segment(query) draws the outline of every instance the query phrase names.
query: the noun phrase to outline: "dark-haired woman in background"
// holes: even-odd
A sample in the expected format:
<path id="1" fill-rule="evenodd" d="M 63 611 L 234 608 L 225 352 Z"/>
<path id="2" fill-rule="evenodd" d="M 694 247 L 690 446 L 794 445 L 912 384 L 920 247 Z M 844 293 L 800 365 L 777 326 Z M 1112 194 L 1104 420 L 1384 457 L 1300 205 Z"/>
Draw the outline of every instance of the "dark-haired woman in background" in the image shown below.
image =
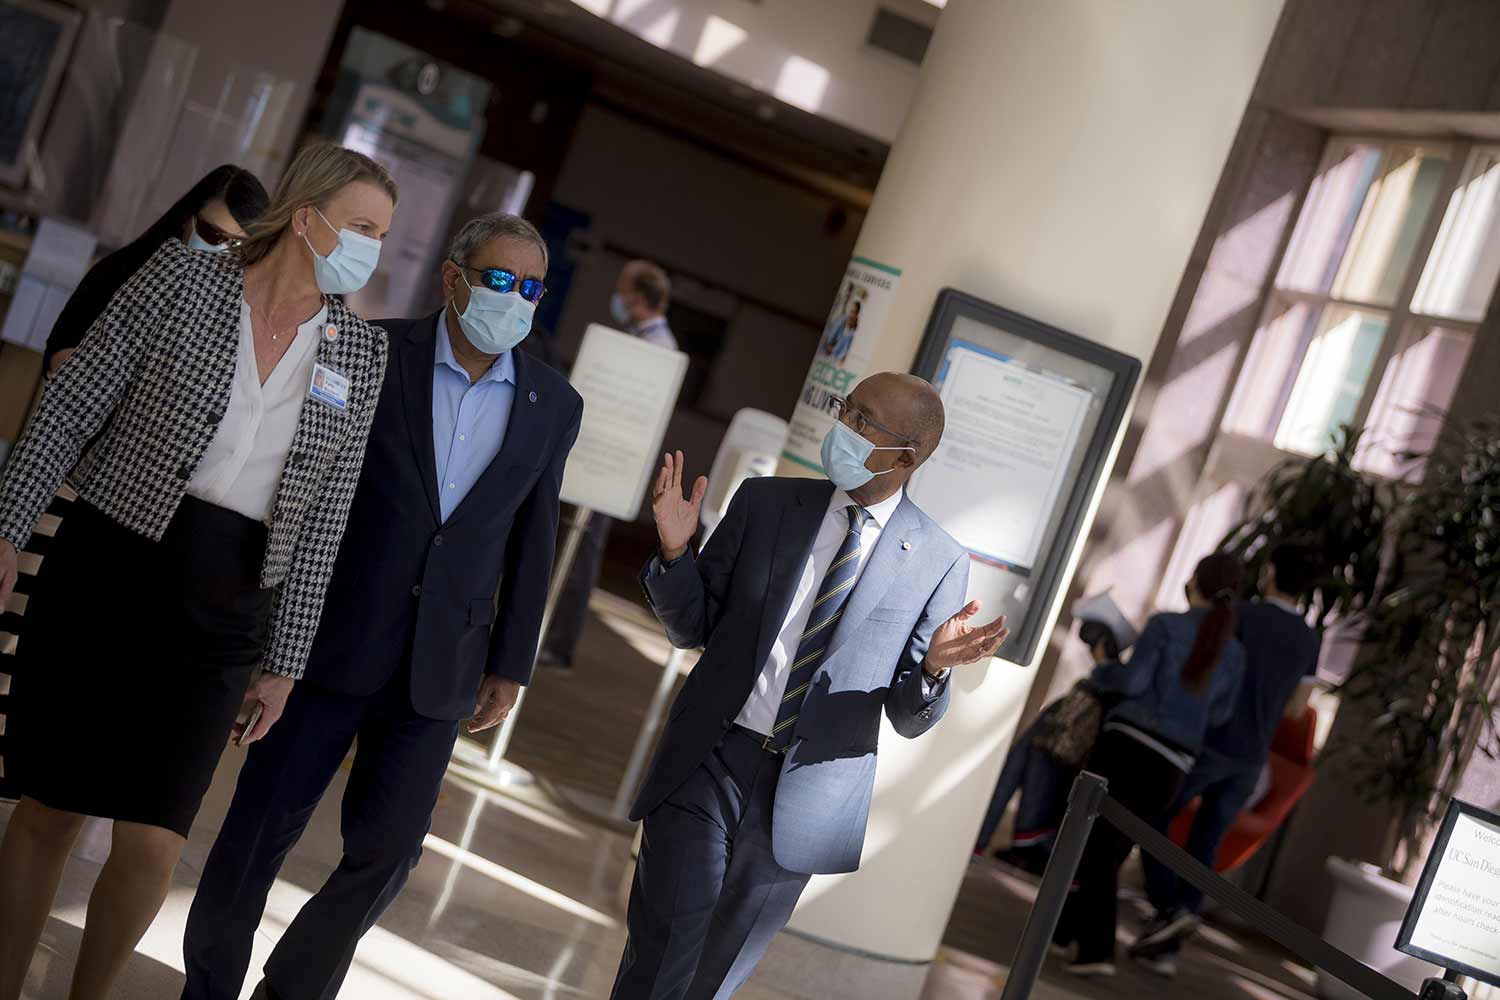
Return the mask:
<path id="1" fill-rule="evenodd" d="M 197 250 L 226 250 L 232 241 L 243 238 L 247 227 L 266 211 L 270 198 L 260 181 L 248 171 L 225 163 L 204 176 L 137 239 L 97 262 L 85 275 L 57 318 L 44 350 L 46 373 L 54 375 L 75 349 L 118 290 L 140 269 L 167 240 L 174 238 Z"/>
<path id="2" fill-rule="evenodd" d="M 1117 694 L 1121 700 L 1108 714 L 1087 768 L 1109 781 L 1109 796 L 1153 826 L 1159 825 L 1160 814 L 1169 808 L 1202 747 L 1205 731 L 1226 721 L 1234 709 L 1244 670 L 1244 650 L 1234 636 L 1234 601 L 1243 579 L 1244 567 L 1236 557 L 1220 553 L 1202 559 L 1187 586 L 1188 612 L 1156 614 L 1149 620 L 1128 663 L 1112 661 L 1096 646 L 1092 682 L 1102 691 Z M 1068 970 L 1081 976 L 1113 975 L 1119 869 L 1129 855 L 1133 842 L 1111 825 L 1099 822 L 1093 829 L 1053 940 L 1058 947 L 1078 946 Z"/>

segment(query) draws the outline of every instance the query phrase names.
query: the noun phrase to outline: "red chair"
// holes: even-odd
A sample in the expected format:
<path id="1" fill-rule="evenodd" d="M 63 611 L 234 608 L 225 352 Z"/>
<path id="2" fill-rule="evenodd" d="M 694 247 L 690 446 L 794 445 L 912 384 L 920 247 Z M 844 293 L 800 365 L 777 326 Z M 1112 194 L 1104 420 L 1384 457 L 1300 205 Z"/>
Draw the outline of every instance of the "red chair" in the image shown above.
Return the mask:
<path id="1" fill-rule="evenodd" d="M 1312 784 L 1314 747 L 1317 713 L 1309 707 L 1299 719 L 1282 719 L 1274 738 L 1268 764 L 1271 770 L 1271 787 L 1261 800 L 1238 817 L 1221 844 L 1214 867 L 1221 874 L 1234 870 L 1246 862 L 1284 821 L 1294 806 Z M 1185 846 L 1200 800 L 1194 799 L 1173 820 L 1169 829 L 1170 839 L 1179 846 Z"/>

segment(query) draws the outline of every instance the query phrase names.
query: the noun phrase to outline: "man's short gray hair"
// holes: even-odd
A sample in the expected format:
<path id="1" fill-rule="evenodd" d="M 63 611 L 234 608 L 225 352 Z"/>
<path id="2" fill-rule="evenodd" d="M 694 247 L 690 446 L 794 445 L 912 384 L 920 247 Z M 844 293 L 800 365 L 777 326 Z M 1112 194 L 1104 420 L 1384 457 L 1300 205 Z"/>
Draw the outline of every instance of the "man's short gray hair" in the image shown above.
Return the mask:
<path id="1" fill-rule="evenodd" d="M 530 223 L 520 216 L 503 213 L 490 213 L 473 218 L 465 223 L 452 240 L 448 249 L 448 258 L 462 265 L 467 265 L 475 252 L 496 239 L 510 239 L 532 243 L 541 252 L 544 272 L 549 262 L 548 248 L 539 231 Z"/>

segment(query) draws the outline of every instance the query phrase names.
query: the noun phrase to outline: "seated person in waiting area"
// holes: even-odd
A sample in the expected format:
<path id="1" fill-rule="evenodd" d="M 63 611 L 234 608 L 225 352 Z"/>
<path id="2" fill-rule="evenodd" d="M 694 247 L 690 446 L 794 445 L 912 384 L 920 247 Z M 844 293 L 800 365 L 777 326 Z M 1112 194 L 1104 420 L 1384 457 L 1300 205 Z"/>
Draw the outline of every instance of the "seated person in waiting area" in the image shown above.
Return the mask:
<path id="1" fill-rule="evenodd" d="M 1253 796 L 1282 715 L 1301 717 L 1316 671 L 1322 638 L 1306 622 L 1298 600 L 1313 591 L 1319 574 L 1316 554 L 1306 546 L 1284 543 L 1273 550 L 1260 575 L 1261 601 L 1241 602 L 1236 606 L 1236 636 L 1245 649 L 1246 673 L 1235 710 L 1227 722 L 1207 732 L 1203 750 L 1166 817 L 1167 823 L 1194 799 L 1202 797 L 1186 847 L 1195 858 L 1211 869 L 1224 837 Z M 1156 914 L 1129 951 L 1161 975 L 1175 975 L 1175 955 L 1198 927 L 1203 894 L 1152 858 L 1146 858 L 1147 889 Z"/>
<path id="2" fill-rule="evenodd" d="M 708 481 L 700 477 L 684 499 L 682 454 L 666 456 L 652 499 L 661 548 L 642 573 L 648 599 L 677 648 L 707 647 L 676 701 L 632 816 L 644 820 L 644 838 L 628 907 L 628 939 L 612 995 L 628 1000 L 727 997 L 743 984 L 791 913 L 811 874 L 854 871 L 859 865 L 874 779 L 881 714 L 906 738 L 918 737 L 939 721 L 950 702 L 949 669 L 991 656 L 1008 635 L 1004 618 L 973 628 L 978 602 L 965 603 L 969 554 L 905 496 L 905 484 L 939 444 L 944 422 L 942 403 L 932 386 L 912 375 L 875 374 L 832 405 L 837 420 L 822 446 L 828 480 L 765 478 L 743 484 L 699 557 L 688 551 Z"/>

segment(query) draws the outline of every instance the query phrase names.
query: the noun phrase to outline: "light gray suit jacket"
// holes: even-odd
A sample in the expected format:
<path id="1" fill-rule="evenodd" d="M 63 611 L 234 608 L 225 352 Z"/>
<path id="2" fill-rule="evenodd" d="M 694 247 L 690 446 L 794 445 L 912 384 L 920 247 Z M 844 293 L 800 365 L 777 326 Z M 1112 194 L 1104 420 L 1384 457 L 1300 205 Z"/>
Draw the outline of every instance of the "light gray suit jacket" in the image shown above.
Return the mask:
<path id="1" fill-rule="evenodd" d="M 773 809 L 773 852 L 781 866 L 799 873 L 849 872 L 859 866 L 875 775 L 881 710 L 899 734 L 912 739 L 938 723 L 950 702 L 947 682 L 925 693 L 920 669 L 934 630 L 966 603 L 968 553 L 912 502 L 903 498 L 870 555 L 804 702 L 791 749 L 785 757 Z M 649 563 L 641 578 L 649 601 L 676 647 L 706 649 L 675 702 L 631 817 L 640 819 L 664 802 L 716 747 L 745 704 L 787 614 L 801 573 L 835 488 L 824 480 L 766 478 L 745 481 L 702 553 L 655 575 Z"/>

